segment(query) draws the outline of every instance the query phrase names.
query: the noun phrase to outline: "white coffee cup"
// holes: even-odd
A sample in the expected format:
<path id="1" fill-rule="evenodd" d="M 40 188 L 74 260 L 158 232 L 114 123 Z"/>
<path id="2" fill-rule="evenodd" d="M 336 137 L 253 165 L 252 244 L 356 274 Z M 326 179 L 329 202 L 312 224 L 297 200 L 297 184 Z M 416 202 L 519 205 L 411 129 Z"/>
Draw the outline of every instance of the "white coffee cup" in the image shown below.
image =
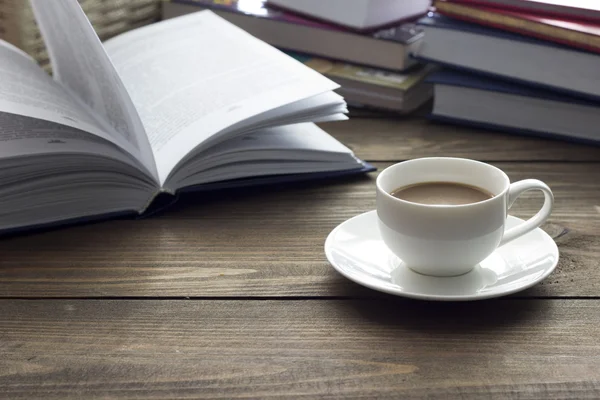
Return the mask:
<path id="1" fill-rule="evenodd" d="M 467 273 L 501 246 L 529 232 L 543 224 L 551 213 L 554 199 L 550 188 L 543 182 L 533 179 L 522 180 L 511 184 L 509 178 L 502 170 L 485 163 L 468 159 L 435 157 L 414 159 L 393 165 L 382 171 L 376 180 L 378 225 L 383 241 L 410 269 L 426 275 L 441 276 L 454 276 Z M 424 182 L 451 182 L 478 187 L 494 195 L 489 199 L 479 202 L 462 205 L 431 205 L 415 203 L 394 197 L 390 193 L 399 188 Z M 532 218 L 518 226 L 505 231 L 505 226 L 509 209 L 518 196 L 531 189 L 542 190 L 545 200 L 540 211 Z"/>

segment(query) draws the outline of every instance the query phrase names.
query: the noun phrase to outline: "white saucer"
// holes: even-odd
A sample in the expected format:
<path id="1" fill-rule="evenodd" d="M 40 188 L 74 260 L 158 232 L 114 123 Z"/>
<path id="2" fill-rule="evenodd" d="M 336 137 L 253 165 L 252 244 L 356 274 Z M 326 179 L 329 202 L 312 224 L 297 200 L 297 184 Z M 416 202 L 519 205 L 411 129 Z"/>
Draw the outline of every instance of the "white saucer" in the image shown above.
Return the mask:
<path id="1" fill-rule="evenodd" d="M 419 299 L 451 301 L 466 300 L 478 300 L 508 295 L 530 287 L 545 279 L 556 267 L 559 257 L 558 249 L 552 238 L 539 228 L 501 247 L 467 274 L 455 277 L 432 277 L 419 274 L 406 267 L 404 263 L 390 251 L 381 239 L 378 228 L 376 211 L 370 211 L 347 220 L 335 228 L 328 236 L 325 243 L 325 252 L 329 261 L 337 271 L 347 278 L 366 287 L 391 294 Z M 520 218 L 509 216 L 506 227 L 511 227 L 524 222 Z"/>

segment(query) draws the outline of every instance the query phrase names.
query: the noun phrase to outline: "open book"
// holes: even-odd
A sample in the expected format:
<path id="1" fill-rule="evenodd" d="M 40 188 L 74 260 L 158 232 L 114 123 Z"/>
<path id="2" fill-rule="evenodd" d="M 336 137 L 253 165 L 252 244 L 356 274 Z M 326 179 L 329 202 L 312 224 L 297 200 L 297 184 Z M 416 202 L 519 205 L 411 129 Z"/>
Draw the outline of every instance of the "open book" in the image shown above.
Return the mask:
<path id="1" fill-rule="evenodd" d="M 356 158 L 351 151 L 313 123 L 346 119 L 346 105 L 343 98 L 333 92 L 338 85 L 290 57 L 207 11 L 153 24 L 121 35 L 102 44 L 76 0 L 32 0 L 33 9 L 51 59 L 53 79 L 25 54 L 3 41 L 0 45 L 0 231 L 8 231 L 125 213 L 144 214 L 160 193 L 176 194 L 185 190 L 205 190 L 209 188 L 331 176 L 369 171 L 373 168 Z"/>

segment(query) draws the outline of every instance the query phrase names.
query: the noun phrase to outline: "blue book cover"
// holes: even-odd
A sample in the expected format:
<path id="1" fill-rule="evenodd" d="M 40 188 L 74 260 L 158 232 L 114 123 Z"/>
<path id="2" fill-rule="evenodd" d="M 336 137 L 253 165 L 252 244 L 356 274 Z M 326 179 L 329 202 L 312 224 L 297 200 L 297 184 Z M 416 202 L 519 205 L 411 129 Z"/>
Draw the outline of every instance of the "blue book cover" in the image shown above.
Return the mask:
<path id="1" fill-rule="evenodd" d="M 466 87 L 475 89 L 506 93 L 520 96 L 537 98 L 568 103 L 600 107 L 600 103 L 540 87 L 519 84 L 518 82 L 505 80 L 481 74 L 467 72 L 463 70 L 456 70 L 445 68 L 436 71 L 428 75 L 424 82 L 435 84 L 442 84 L 452 86 Z"/>
<path id="2" fill-rule="evenodd" d="M 430 12 L 427 16 L 422 18 L 417 21 L 417 25 L 436 28 L 462 31 L 480 35 L 490 36 L 509 40 L 545 46 L 552 48 L 560 48 L 572 50 L 574 52 L 584 52 L 586 51 L 572 49 L 571 47 L 546 41 L 512 32 L 505 31 L 500 29 L 476 24 L 455 19 L 435 13 Z"/>
<path id="3" fill-rule="evenodd" d="M 565 45 L 549 42 L 539 39 L 501 30 L 494 28 L 454 19 L 434 13 L 429 13 L 427 17 L 424 17 L 417 21 L 417 26 L 428 27 L 445 30 L 453 30 L 472 33 L 473 34 L 497 38 L 531 45 L 547 47 L 549 52 L 557 49 L 569 51 L 576 58 L 578 54 L 593 55 L 596 59 L 600 67 L 600 55 L 580 49 L 575 49 Z M 595 101 L 600 101 L 600 95 L 582 92 L 565 87 L 558 83 L 552 85 L 527 79 L 520 79 L 511 75 L 501 75 L 497 73 L 479 69 L 470 65 L 460 64 L 451 64 L 441 60 L 430 59 L 417 53 L 410 56 L 422 62 L 429 62 L 464 71 L 523 85 L 555 92 L 559 95 L 564 94 L 568 96 Z"/>
<path id="4" fill-rule="evenodd" d="M 512 95 L 585 106 L 597 107 L 600 114 L 600 103 L 566 95 L 549 90 L 523 85 L 517 83 L 462 71 L 449 69 L 443 69 L 434 72 L 427 77 L 426 82 L 433 84 L 470 88 L 484 91 L 505 93 Z M 435 110 L 429 114 L 429 118 L 435 120 L 497 131 L 506 133 L 523 134 L 548 138 L 566 140 L 585 144 L 600 145 L 600 134 L 597 140 L 592 140 L 528 129 L 518 128 L 471 120 L 443 115 L 436 115 Z"/>

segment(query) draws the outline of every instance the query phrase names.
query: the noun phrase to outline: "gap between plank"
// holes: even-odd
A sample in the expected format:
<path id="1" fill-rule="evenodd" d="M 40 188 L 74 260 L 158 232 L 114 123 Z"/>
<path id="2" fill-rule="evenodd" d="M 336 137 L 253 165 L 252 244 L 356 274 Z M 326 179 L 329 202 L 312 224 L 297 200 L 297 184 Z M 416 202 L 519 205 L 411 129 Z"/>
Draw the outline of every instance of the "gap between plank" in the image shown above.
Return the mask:
<path id="1" fill-rule="evenodd" d="M 28 297 L 13 296 L 9 297 L 0 297 L 0 301 L 27 300 L 35 301 L 46 300 L 84 301 L 85 300 L 95 301 L 100 300 L 121 301 L 141 301 L 145 300 L 150 301 L 255 301 L 290 301 L 323 300 L 374 301 L 391 300 L 399 300 L 416 301 L 434 303 L 449 303 L 452 301 L 431 301 L 417 300 L 406 298 L 400 296 L 362 297 L 338 296 L 289 296 L 285 297 L 279 296 L 244 296 L 240 297 L 232 296 L 113 296 L 99 296 L 77 297 L 55 296 L 57 297 Z M 477 302 L 499 300 L 503 301 L 520 300 L 600 300 L 600 296 L 508 296 L 499 298 L 483 300 Z M 453 303 L 473 303 L 477 301 L 456 301 Z"/>

